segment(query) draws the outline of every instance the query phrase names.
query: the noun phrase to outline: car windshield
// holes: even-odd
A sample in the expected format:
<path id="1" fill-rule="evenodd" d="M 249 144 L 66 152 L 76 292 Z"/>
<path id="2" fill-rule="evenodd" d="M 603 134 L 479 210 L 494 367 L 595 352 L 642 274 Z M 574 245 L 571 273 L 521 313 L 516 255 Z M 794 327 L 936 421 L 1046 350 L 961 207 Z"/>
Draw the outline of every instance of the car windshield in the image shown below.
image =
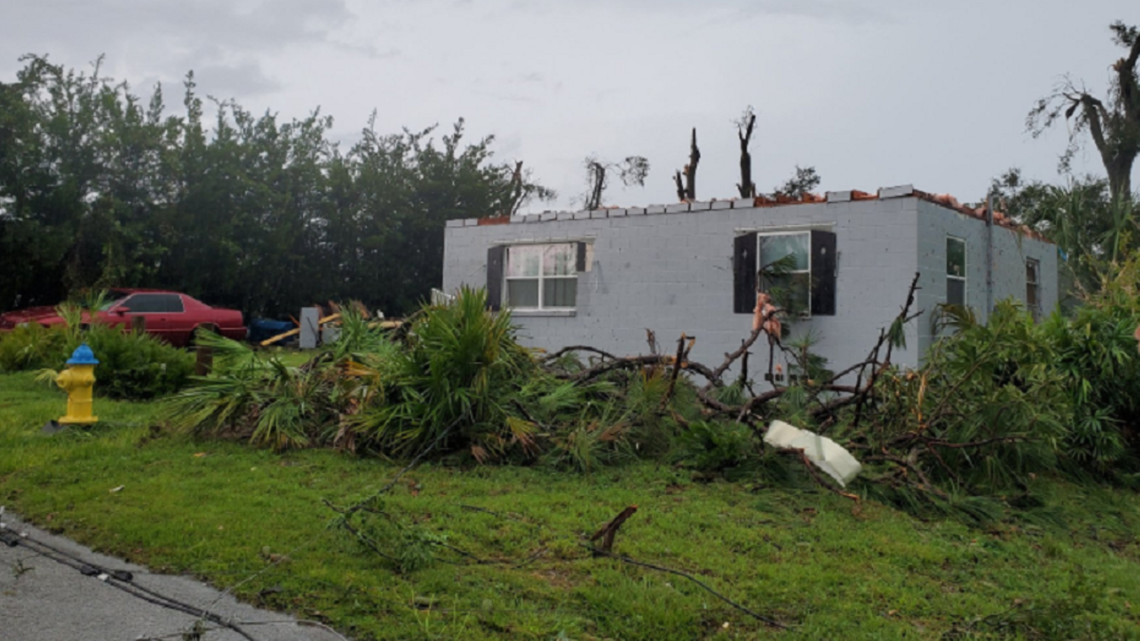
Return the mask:
<path id="1" fill-rule="evenodd" d="M 107 302 L 103 303 L 103 305 L 99 306 L 99 311 L 110 311 L 115 308 L 120 306 L 127 298 L 129 294 L 125 294 L 122 292 L 109 292 Z"/>

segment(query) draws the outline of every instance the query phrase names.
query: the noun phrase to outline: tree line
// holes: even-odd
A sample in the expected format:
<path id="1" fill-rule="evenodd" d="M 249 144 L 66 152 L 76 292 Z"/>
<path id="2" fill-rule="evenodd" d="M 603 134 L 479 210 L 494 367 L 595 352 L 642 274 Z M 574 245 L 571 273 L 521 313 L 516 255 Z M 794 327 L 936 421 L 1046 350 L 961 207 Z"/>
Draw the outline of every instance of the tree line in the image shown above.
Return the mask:
<path id="1" fill-rule="evenodd" d="M 86 289 L 112 287 L 168 287 L 255 315 L 280 315 L 319 301 L 357 299 L 390 315 L 410 312 L 441 280 L 445 220 L 472 216 L 512 213 L 531 199 L 551 199 L 554 193 L 533 181 L 521 162 L 503 163 L 492 156 L 492 136 L 469 141 L 461 118 L 448 133 L 428 129 L 387 134 L 377 131 L 374 114 L 358 141 L 345 151 L 329 138 L 333 120 L 317 110 L 304 118 L 284 122 L 275 114 L 254 115 L 233 101 L 214 101 L 216 115 L 208 119 L 191 72 L 184 81 L 181 111 L 168 111 L 161 85 L 145 100 L 132 92 L 128 84 L 101 77 L 98 62 L 90 74 L 66 69 L 41 56 L 25 56 L 15 83 L 0 83 L 0 310 L 57 302 Z"/>
<path id="2" fill-rule="evenodd" d="M 431 128 L 388 134 L 378 132 L 374 116 L 347 151 L 329 138 L 333 119 L 317 110 L 306 117 L 285 122 L 272 113 L 254 115 L 233 101 L 214 101 L 214 116 L 208 121 L 191 72 L 184 81 L 181 109 L 174 115 L 167 110 L 161 85 L 144 101 L 126 85 L 101 76 L 98 63 L 90 74 L 65 69 L 40 56 L 25 56 L 15 83 L 0 83 L 0 310 L 56 302 L 87 289 L 111 287 L 168 287 L 255 315 L 281 316 L 318 301 L 357 299 L 392 316 L 410 312 L 441 279 L 445 220 L 512 213 L 531 200 L 551 200 L 555 194 L 532 179 L 522 162 L 499 162 L 491 152 L 492 136 L 469 141 L 461 118 L 448 133 Z M 1112 39 L 1125 53 L 1113 63 L 1107 95 L 1098 98 L 1067 76 L 1026 116 L 1027 129 L 1035 136 L 1067 120 L 1070 144 L 1061 158 L 1060 173 L 1068 175 L 1072 156 L 1088 141 L 1094 145 L 1105 168 L 1106 179 L 1069 177 L 1065 187 L 1025 180 L 1015 168 L 993 182 L 986 201 L 1053 239 L 1069 259 L 1067 272 L 1079 289 L 1097 289 L 1097 263 L 1115 258 L 1136 234 L 1137 202 L 1132 193 L 1131 174 L 1140 149 L 1140 30 L 1118 21 L 1110 25 Z M 587 189 L 580 202 L 588 209 L 602 207 L 611 177 L 627 185 L 645 185 L 649 160 L 635 155 L 616 163 L 590 155 L 585 162 Z M 750 106 L 735 123 L 740 144 L 740 197 L 757 196 L 750 153 L 756 116 Z M 699 151 L 695 129 L 691 130 L 688 163 L 672 175 L 679 200 L 695 200 Z M 772 197 L 797 199 L 820 185 L 820 175 L 809 165 L 772 190 Z"/>

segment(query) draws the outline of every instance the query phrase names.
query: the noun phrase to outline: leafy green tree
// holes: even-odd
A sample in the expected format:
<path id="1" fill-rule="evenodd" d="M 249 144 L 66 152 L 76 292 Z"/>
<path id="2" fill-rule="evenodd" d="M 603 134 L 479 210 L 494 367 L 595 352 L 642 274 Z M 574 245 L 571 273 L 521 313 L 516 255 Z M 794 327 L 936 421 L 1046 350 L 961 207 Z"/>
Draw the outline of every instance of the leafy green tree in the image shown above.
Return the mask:
<path id="1" fill-rule="evenodd" d="M 552 198 L 553 192 L 535 183 L 520 161 L 508 165 L 494 160 L 491 136 L 469 143 L 461 119 L 449 134 L 434 139 L 435 128 L 382 136 L 370 120 L 361 140 L 345 153 L 329 137 L 333 119 L 318 112 L 286 122 L 271 112 L 256 116 L 232 101 L 216 102 L 213 122 L 209 124 L 191 72 L 185 79 L 181 114 L 168 115 L 160 86 L 144 103 L 124 84 L 102 77 L 98 61 L 91 73 L 78 73 L 31 55 L 13 83 L 0 85 L 0 265 L 6 274 L 0 285 L 0 310 L 32 304 L 52 304 L 90 287 L 129 286 L 172 288 L 255 315 L 295 313 L 302 305 L 354 298 L 392 314 L 409 312 L 441 281 L 444 224 L 450 219 L 515 213 L 528 200 Z"/>
<path id="2" fill-rule="evenodd" d="M 776 196 L 783 196 L 798 199 L 815 190 L 821 182 L 821 177 L 813 166 L 801 167 L 797 165 L 794 174 L 781 185 L 776 187 L 773 191 Z"/>
<path id="3" fill-rule="evenodd" d="M 1136 201 L 1111 197 L 1109 181 L 1095 177 L 1071 178 L 1066 185 L 1054 185 L 1035 180 L 1026 180 L 1018 168 L 1012 168 L 992 182 L 988 197 L 996 210 L 1010 216 L 1013 220 L 1045 235 L 1056 244 L 1063 254 L 1063 278 L 1067 281 L 1070 296 L 1099 291 L 1104 271 L 1109 264 L 1123 258 L 1131 249 L 1136 239 L 1136 222 L 1140 217 Z"/>
<path id="4" fill-rule="evenodd" d="M 621 163 L 606 162 L 592 155 L 587 157 L 584 164 L 587 172 L 587 191 L 583 198 L 583 208 L 589 210 L 599 209 L 602 205 L 604 194 L 609 185 L 609 179 L 615 173 L 620 181 L 627 186 L 643 186 L 650 168 L 648 160 L 641 156 L 628 156 Z"/>

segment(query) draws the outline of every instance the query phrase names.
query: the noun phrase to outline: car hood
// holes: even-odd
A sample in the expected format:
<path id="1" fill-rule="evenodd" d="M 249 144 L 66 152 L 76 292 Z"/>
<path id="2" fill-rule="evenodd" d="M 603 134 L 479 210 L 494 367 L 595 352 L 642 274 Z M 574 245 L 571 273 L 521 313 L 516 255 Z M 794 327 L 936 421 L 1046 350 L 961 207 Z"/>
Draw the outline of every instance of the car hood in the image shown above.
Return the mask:
<path id="1" fill-rule="evenodd" d="M 30 322 L 36 322 L 59 317 L 54 307 L 50 306 L 38 306 L 7 312 L 0 315 L 0 320 L 5 324 L 17 325 L 21 323 Z"/>

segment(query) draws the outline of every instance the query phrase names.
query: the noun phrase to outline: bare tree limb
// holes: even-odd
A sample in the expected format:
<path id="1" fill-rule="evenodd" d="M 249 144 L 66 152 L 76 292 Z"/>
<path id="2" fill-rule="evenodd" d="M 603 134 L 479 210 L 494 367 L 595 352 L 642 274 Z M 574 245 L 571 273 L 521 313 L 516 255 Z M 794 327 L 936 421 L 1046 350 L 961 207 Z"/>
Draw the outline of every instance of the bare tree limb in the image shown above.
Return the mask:
<path id="1" fill-rule="evenodd" d="M 736 185 L 740 196 L 744 198 L 754 198 L 756 194 L 756 188 L 752 178 L 752 159 L 749 148 L 756 117 L 750 108 L 745 112 L 743 120 L 738 123 L 738 135 L 740 146 L 740 182 Z"/>
<path id="2" fill-rule="evenodd" d="M 580 546 L 592 551 L 596 555 L 605 556 L 633 565 L 663 572 L 686 578 L 717 598 L 736 609 L 775 628 L 786 629 L 789 627 L 773 619 L 755 612 L 738 603 L 733 601 L 716 591 L 700 580 L 689 574 L 679 570 L 643 562 L 627 557 L 604 551 L 581 542 Z"/>
<path id="3" fill-rule="evenodd" d="M 611 553 L 615 535 L 627 519 L 631 517 L 637 510 L 637 506 L 633 505 L 626 508 L 600 529 L 589 539 L 590 543 L 602 538 L 601 552 Z"/>
<path id="4" fill-rule="evenodd" d="M 580 345 L 574 345 L 565 347 L 549 355 L 545 355 L 542 359 L 544 361 L 550 361 L 558 358 L 566 353 L 583 351 L 595 353 L 604 358 L 611 360 L 616 360 L 619 358 L 610 353 L 593 347 Z"/>
<path id="5" fill-rule="evenodd" d="M 686 200 L 691 201 L 696 201 L 696 177 L 697 167 L 701 157 L 700 151 L 697 145 L 697 139 L 696 128 L 692 128 L 689 163 L 685 168 L 685 190 Z"/>

